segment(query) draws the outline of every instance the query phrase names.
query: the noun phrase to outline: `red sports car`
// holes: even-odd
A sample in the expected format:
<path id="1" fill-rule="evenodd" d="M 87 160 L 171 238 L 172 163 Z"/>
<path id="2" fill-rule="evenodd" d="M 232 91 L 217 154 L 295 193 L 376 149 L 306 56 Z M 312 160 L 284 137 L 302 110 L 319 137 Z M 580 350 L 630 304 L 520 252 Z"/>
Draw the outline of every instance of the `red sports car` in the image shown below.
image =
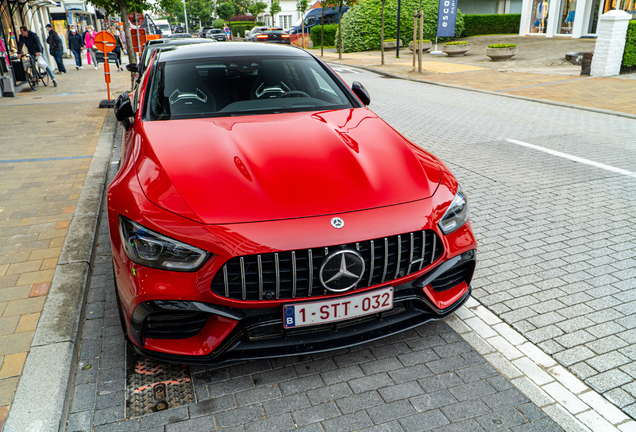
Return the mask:
<path id="1" fill-rule="evenodd" d="M 406 330 L 451 314 L 468 299 L 476 261 L 476 243 L 468 219 L 468 201 L 449 169 L 436 157 L 404 138 L 366 107 L 370 101 L 367 91 L 357 82 L 350 88 L 325 63 L 301 49 L 281 45 L 239 43 L 186 45 L 156 51 L 133 95 L 121 94 L 114 112 L 125 128 L 120 169 L 108 189 L 108 213 L 117 293 L 124 330 L 134 349 L 143 354 L 174 362 L 209 363 L 319 352 L 351 346 Z"/>

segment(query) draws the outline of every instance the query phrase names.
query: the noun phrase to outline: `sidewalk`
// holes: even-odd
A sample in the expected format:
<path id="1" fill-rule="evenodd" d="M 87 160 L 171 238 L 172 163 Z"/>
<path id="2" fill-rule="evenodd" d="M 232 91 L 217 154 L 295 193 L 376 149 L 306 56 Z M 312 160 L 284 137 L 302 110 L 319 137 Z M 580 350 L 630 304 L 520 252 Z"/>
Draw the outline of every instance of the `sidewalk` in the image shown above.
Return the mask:
<path id="1" fill-rule="evenodd" d="M 0 431 L 7 418 L 34 336 L 51 284 L 97 142 L 108 110 L 98 108 L 99 101 L 107 98 L 103 69 L 98 70 L 86 65 L 84 70 L 76 70 L 72 60 L 66 60 L 67 75 L 56 76 L 59 86 L 42 86 L 35 92 L 27 86 L 14 98 L 4 97 L 0 99 L 0 141 L 3 145 L 0 160 Z M 116 73 L 113 66 L 111 97 L 130 87 L 130 73 Z"/>
<path id="2" fill-rule="evenodd" d="M 564 59 L 565 54 L 571 52 L 594 51 L 595 40 L 584 39 L 523 37 L 506 35 L 496 36 L 483 36 L 468 38 L 472 49 L 463 57 L 449 57 L 445 54 L 435 56 L 425 53 L 423 57 L 422 74 L 412 67 L 412 54 L 408 48 L 401 49 L 399 58 L 395 58 L 395 51 L 385 51 L 385 65 L 381 66 L 380 51 L 373 51 L 354 53 L 343 53 L 343 60 L 338 60 L 338 54 L 330 50 L 325 50 L 323 59 L 332 63 L 361 67 L 383 74 L 430 83 L 480 90 L 580 107 L 618 112 L 636 116 L 636 74 L 607 78 L 594 78 L 579 75 L 581 67 L 572 65 Z M 492 62 L 485 54 L 485 48 L 489 43 L 516 43 L 520 52 L 511 62 Z M 313 53 L 320 56 L 320 49 L 312 49 Z M 437 48 L 442 49 L 441 43 Z"/>

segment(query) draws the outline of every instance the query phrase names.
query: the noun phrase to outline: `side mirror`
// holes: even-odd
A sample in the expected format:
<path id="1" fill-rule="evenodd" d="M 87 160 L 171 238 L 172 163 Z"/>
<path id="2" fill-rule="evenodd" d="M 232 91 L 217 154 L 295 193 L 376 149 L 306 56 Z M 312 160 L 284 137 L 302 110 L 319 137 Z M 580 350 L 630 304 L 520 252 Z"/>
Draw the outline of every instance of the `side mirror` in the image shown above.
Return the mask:
<path id="1" fill-rule="evenodd" d="M 127 92 L 123 92 L 116 100 L 114 108 L 114 112 L 116 119 L 123 124 L 127 131 L 131 125 L 130 119 L 134 114 L 131 101 Z"/>
<path id="2" fill-rule="evenodd" d="M 360 83 L 356 81 L 355 80 L 352 84 L 352 90 L 354 93 L 361 101 L 364 105 L 369 105 L 370 103 L 370 96 L 368 92 L 364 86 Z"/>
<path id="3" fill-rule="evenodd" d="M 138 67 L 137 63 L 131 63 L 127 65 L 126 64 L 126 69 L 130 72 L 138 72 Z"/>

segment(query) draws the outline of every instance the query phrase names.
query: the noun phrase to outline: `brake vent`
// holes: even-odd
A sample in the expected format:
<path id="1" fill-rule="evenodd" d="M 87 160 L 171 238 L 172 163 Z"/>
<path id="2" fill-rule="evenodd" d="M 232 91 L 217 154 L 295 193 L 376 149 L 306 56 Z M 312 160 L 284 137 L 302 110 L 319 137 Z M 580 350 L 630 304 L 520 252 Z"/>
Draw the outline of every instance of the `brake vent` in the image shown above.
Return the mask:
<path id="1" fill-rule="evenodd" d="M 159 311 L 151 314 L 147 317 L 144 323 L 144 335 L 146 338 L 159 339 L 183 339 L 195 336 L 200 332 L 207 321 L 209 314 L 201 312 L 183 311 Z"/>
<path id="2" fill-rule="evenodd" d="M 464 261 L 453 267 L 448 270 L 431 282 L 431 285 L 434 290 L 440 292 L 453 288 L 462 282 L 466 282 L 466 284 L 470 284 L 475 267 L 475 260 L 470 260 L 468 261 Z"/>

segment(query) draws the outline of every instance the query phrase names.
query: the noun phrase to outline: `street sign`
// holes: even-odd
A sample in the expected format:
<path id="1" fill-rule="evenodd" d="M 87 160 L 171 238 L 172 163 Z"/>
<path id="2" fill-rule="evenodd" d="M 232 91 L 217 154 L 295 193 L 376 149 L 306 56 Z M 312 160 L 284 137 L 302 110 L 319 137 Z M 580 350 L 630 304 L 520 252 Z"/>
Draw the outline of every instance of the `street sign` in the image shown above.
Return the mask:
<path id="1" fill-rule="evenodd" d="M 105 53 L 111 52 L 115 49 L 116 45 L 116 40 L 114 36 L 110 33 L 105 31 L 100 31 L 95 37 L 94 43 L 97 49 Z"/>
<path id="2" fill-rule="evenodd" d="M 107 87 L 107 92 L 108 100 L 110 100 L 110 85 L 111 81 L 109 64 L 108 59 L 108 53 L 114 50 L 116 46 L 116 40 L 114 36 L 110 33 L 105 31 L 100 31 L 95 37 L 94 43 L 96 48 L 104 53 L 104 68 L 105 80 Z"/>
<path id="3" fill-rule="evenodd" d="M 142 25 L 144 23 L 145 19 L 143 14 L 141 13 L 137 13 L 131 12 L 127 17 L 131 24 L 132 24 L 138 27 Z"/>
<path id="4" fill-rule="evenodd" d="M 131 29 L 130 32 L 134 50 L 134 52 L 139 53 L 142 51 L 143 47 L 147 42 L 146 35 L 146 31 L 143 29 Z"/>

